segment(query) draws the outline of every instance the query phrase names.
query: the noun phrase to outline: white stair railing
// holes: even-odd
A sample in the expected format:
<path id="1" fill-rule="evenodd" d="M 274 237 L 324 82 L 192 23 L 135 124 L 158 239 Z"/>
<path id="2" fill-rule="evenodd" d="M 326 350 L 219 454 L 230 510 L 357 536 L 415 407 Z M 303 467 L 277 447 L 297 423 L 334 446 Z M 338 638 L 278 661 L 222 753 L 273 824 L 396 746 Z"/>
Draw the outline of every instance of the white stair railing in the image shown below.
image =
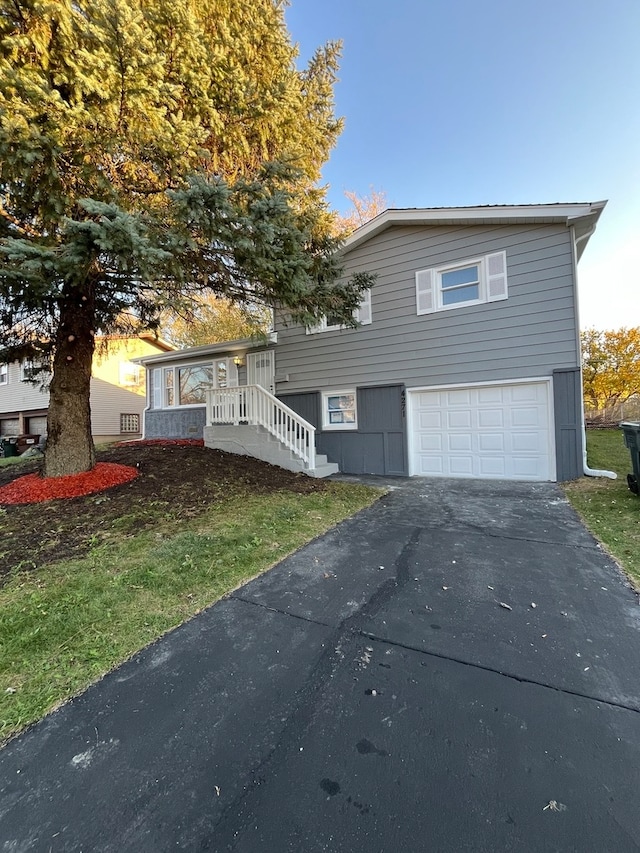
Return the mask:
<path id="1" fill-rule="evenodd" d="M 260 385 L 248 385 L 235 387 L 207 390 L 206 395 L 207 427 L 217 424 L 228 424 L 237 425 L 246 424 L 263 427 L 304 462 L 308 469 L 315 469 L 315 427 L 305 420 Z"/>

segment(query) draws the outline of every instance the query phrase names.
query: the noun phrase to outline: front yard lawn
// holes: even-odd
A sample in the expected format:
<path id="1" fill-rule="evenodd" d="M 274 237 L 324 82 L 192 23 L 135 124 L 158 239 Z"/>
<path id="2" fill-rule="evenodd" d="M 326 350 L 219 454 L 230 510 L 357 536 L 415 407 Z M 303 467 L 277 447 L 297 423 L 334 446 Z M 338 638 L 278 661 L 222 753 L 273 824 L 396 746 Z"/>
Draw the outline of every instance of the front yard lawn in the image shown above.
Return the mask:
<path id="1" fill-rule="evenodd" d="M 340 521 L 373 502 L 382 492 L 365 486 L 338 484 L 294 474 L 245 457 L 236 457 L 199 447 L 115 447 L 98 454 L 102 461 L 141 466 L 139 478 L 99 494 L 23 506 L 9 505 L 0 510 L 0 740 L 8 737 L 91 683 L 141 648 Z M 0 467 L 0 485 L 35 468 L 37 463 Z"/>
<path id="2" fill-rule="evenodd" d="M 632 470 L 630 452 L 625 446 L 622 431 L 617 429 L 604 430 L 587 430 L 588 461 L 591 468 L 615 471 L 619 475 L 617 480 L 598 478 L 583 478 L 563 485 L 568 498 L 593 533 L 619 561 L 636 587 L 640 587 L 640 497 L 632 493 L 627 486 L 626 477 Z"/>

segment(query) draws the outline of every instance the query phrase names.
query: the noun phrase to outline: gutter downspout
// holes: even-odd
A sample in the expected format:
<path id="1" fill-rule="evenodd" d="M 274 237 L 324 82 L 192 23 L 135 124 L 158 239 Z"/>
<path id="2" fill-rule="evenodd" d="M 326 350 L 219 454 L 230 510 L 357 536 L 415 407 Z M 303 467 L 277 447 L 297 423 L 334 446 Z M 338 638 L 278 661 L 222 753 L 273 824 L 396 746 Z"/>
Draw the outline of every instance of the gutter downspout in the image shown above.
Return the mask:
<path id="1" fill-rule="evenodd" d="M 615 480 L 617 476 L 616 472 L 589 468 L 587 460 L 586 427 L 584 413 L 584 396 L 582 366 L 582 362 L 579 333 L 579 322 L 578 325 L 578 344 L 580 356 L 580 392 L 581 414 L 581 422 L 583 446 L 583 473 L 585 476 L 598 477 L 604 477 Z M 574 267 L 576 295 L 576 313 L 578 304 L 577 293 L 577 244 L 587 239 L 594 233 L 596 226 L 594 223 L 591 228 L 584 234 L 579 237 L 574 237 Z"/>

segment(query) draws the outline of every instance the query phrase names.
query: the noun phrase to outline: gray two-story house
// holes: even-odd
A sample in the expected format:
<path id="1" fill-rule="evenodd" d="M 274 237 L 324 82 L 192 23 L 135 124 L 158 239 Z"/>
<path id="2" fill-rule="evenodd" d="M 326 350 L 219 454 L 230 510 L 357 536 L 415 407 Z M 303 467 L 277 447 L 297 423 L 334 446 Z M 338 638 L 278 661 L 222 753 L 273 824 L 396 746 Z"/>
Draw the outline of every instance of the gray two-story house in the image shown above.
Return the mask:
<path id="1" fill-rule="evenodd" d="M 605 204 L 592 203 L 395 210 L 386 211 L 353 233 L 343 248 L 345 275 L 364 270 L 377 275 L 376 283 L 361 304 L 356 329 L 340 328 L 328 318 L 309 331 L 276 315 L 274 333 L 268 342 L 236 341 L 141 359 L 151 373 L 145 421 L 146 436 L 203 436 L 207 445 L 248 454 L 320 475 L 337 468 L 344 473 L 565 481 L 583 473 L 583 442 L 577 278 L 577 265 Z M 283 446 L 294 464 L 290 466 L 278 454 Z"/>

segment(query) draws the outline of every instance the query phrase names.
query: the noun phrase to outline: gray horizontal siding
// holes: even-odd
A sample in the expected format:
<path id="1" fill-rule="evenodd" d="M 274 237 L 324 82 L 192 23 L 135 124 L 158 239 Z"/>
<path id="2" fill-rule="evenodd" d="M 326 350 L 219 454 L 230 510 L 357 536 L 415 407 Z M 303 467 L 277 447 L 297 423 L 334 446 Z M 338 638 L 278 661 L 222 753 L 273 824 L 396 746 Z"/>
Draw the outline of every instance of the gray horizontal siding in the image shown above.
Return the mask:
<path id="1" fill-rule="evenodd" d="M 344 257 L 346 274 L 366 270 L 379 275 L 372 294 L 373 324 L 357 329 L 306 335 L 302 327 L 278 325 L 277 374 L 289 374 L 289 382 L 277 384 L 279 394 L 315 388 L 348 387 L 398 382 L 411 386 L 508 379 L 551 374 L 554 369 L 575 367 L 578 363 L 571 235 L 563 226 L 543 225 L 536 226 L 444 227 L 395 227 L 355 248 Z M 415 299 L 415 270 L 466 260 L 501 250 L 507 251 L 509 298 L 504 301 L 417 316 Z"/>
<path id="2" fill-rule="evenodd" d="M 0 386 L 0 413 L 34 410 L 48 407 L 49 396 L 47 391 L 42 391 L 40 386 L 21 381 L 21 365 L 17 361 L 8 365 L 8 383 Z"/>

